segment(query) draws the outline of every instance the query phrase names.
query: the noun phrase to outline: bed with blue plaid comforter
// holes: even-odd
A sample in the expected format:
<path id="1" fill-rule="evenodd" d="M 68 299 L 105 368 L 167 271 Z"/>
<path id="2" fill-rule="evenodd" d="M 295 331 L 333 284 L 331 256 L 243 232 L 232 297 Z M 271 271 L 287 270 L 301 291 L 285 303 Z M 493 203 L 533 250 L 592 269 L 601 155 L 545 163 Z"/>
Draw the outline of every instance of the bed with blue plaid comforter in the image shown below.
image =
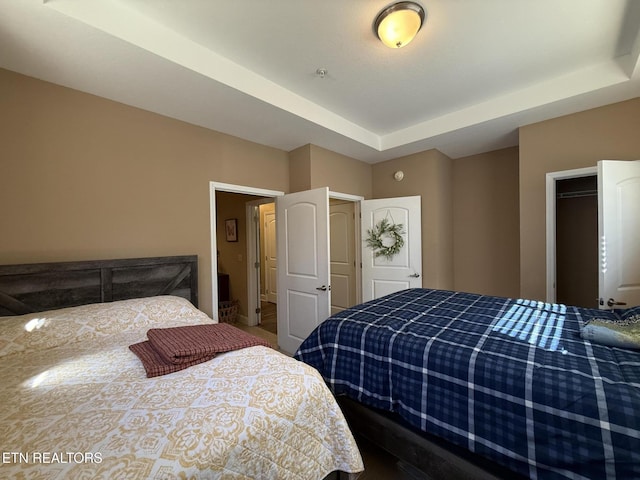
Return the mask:
<path id="1" fill-rule="evenodd" d="M 324 321 L 302 344 L 295 357 L 315 367 L 336 395 L 347 395 L 362 404 L 396 413 L 413 426 L 477 453 L 529 478 L 640 479 L 640 351 L 606 347 L 580 338 L 580 327 L 593 317 L 605 318 L 608 312 L 527 300 L 512 299 L 440 290 L 413 289 L 401 291 L 345 310 Z"/>

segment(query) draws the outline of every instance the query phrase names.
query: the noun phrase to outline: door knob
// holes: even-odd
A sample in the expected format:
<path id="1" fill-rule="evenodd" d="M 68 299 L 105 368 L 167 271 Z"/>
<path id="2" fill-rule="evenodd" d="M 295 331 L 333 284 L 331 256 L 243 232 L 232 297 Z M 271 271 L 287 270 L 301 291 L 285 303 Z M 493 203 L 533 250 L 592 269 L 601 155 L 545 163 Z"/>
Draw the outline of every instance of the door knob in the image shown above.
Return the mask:
<path id="1" fill-rule="evenodd" d="M 409 277 L 414 278 L 419 278 L 420 276 L 420 274 L 419 273 L 416 273 L 409 275 Z"/>
<path id="2" fill-rule="evenodd" d="M 323 291 L 331 290 L 331 288 L 329 285 L 328 287 L 324 285 L 320 286 L 322 287 L 316 287 L 316 290 Z"/>
<path id="3" fill-rule="evenodd" d="M 607 302 L 607 306 L 612 307 L 617 305 L 619 306 L 626 305 L 626 302 L 618 302 L 613 299 L 614 298 L 609 298 Z"/>

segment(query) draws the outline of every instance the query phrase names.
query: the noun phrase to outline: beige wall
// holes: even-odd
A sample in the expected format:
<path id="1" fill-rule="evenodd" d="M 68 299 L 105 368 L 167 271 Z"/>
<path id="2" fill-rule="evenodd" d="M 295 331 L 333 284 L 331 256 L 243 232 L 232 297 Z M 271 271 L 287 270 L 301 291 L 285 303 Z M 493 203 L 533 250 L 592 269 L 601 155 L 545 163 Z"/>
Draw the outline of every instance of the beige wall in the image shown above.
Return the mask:
<path id="1" fill-rule="evenodd" d="M 328 186 L 330 191 L 362 196 L 370 199 L 372 191 L 372 168 L 370 164 L 349 157 L 317 146 L 309 144 L 289 152 L 290 164 L 291 191 L 296 192 Z"/>
<path id="2" fill-rule="evenodd" d="M 421 195 L 422 235 L 422 270 L 424 287 L 449 289 L 453 288 L 453 209 L 452 194 L 453 168 L 451 159 L 437 150 L 431 150 L 373 165 L 373 198 L 382 198 L 417 195 Z M 404 179 L 399 182 L 393 179 L 393 173 L 398 170 L 404 171 Z"/>
<path id="3" fill-rule="evenodd" d="M 520 194 L 519 204 L 520 212 L 520 289 L 523 297 L 545 300 L 546 293 L 545 198 L 545 173 L 594 166 L 602 159 L 640 160 L 640 98 L 631 100 L 554 119 L 520 128 Z"/>
<path id="4" fill-rule="evenodd" d="M 289 152 L 290 172 L 290 192 L 296 192 L 303 191 L 311 189 L 311 145 L 308 144 Z"/>
<path id="5" fill-rule="evenodd" d="M 505 295 L 515 288 L 508 279 L 520 275 L 520 295 L 544 299 L 545 289 L 545 173 L 594 165 L 600 159 L 640 159 L 640 138 L 636 133 L 640 120 L 640 98 L 528 126 L 520 129 L 519 202 L 513 201 L 514 149 L 452 160 L 434 149 L 372 166 L 309 144 L 288 153 L 0 69 L 0 201 L 3 206 L 0 258 L 1 264 L 192 254 L 198 254 L 201 307 L 211 315 L 211 290 L 209 214 L 209 180 L 288 192 L 327 185 L 334 191 L 374 198 L 413 195 L 422 195 L 424 286 L 440 288 L 453 288 Z M 504 258 L 517 255 L 518 240 L 512 236 L 513 206 L 519 203 L 519 263 L 510 268 Z M 402 183 L 392 179 L 393 172 L 400 169 L 406 173 Z M 495 237 L 496 230 L 510 233 Z"/>
<path id="6" fill-rule="evenodd" d="M 2 208 L 2 232 L 0 236 L 0 264 L 194 254 L 199 256 L 200 305 L 211 315 L 211 274 L 209 208 L 209 180 L 284 191 L 289 190 L 289 162 L 287 153 L 124 105 L 0 69 L 0 204 Z"/>
<path id="7" fill-rule="evenodd" d="M 518 196 L 518 148 L 515 147 L 453 160 L 453 231 L 454 253 L 454 284 L 456 290 L 485 294 L 512 297 L 519 297 L 519 219 Z"/>
<path id="8" fill-rule="evenodd" d="M 362 196 L 365 198 L 371 198 L 372 192 L 372 170 L 371 165 L 311 144 L 310 148 L 311 158 L 311 167 L 310 188 L 316 188 L 328 186 L 330 191 Z"/>

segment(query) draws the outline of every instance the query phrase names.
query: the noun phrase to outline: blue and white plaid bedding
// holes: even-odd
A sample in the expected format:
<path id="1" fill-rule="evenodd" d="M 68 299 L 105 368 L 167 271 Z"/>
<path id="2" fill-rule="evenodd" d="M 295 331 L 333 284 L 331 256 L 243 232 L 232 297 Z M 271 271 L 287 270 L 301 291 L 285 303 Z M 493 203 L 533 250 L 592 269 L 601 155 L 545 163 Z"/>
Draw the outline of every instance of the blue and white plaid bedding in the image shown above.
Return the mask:
<path id="1" fill-rule="evenodd" d="M 640 479 L 640 351 L 604 347 L 579 338 L 580 327 L 592 317 L 604 318 L 607 312 L 527 300 L 519 300 L 440 290 L 412 289 L 402 291 L 340 312 L 322 323 L 301 346 L 295 357 L 317 368 L 336 395 L 345 394 L 363 404 L 397 413 L 415 427 L 437 435 L 490 459 L 530 478 Z"/>

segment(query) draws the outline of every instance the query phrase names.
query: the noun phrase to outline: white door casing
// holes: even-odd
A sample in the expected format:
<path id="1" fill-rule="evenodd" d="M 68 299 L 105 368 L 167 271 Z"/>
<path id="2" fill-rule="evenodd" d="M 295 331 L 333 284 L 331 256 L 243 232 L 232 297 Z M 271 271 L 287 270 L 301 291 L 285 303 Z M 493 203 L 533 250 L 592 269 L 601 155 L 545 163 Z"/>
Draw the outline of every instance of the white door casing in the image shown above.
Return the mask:
<path id="1" fill-rule="evenodd" d="M 556 211 L 557 207 L 556 196 L 556 182 L 561 180 L 597 175 L 597 167 L 588 167 L 584 168 L 553 172 L 546 173 L 546 270 L 547 274 L 546 283 L 546 301 L 550 303 L 556 303 L 557 299 L 556 292 L 556 265 L 557 261 L 556 256 Z"/>
<path id="2" fill-rule="evenodd" d="M 356 287 L 355 232 L 354 203 L 350 202 L 330 203 L 330 257 L 331 299 L 331 315 L 351 306 L 355 305 L 357 297 Z"/>
<path id="3" fill-rule="evenodd" d="M 277 232 L 278 310 L 278 344 L 281 349 L 289 353 L 294 353 L 302 342 L 313 330 L 319 324 L 329 316 L 331 294 L 329 280 L 329 194 L 328 187 L 285 195 L 276 199 Z"/>
<path id="4" fill-rule="evenodd" d="M 362 263 L 362 301 L 368 301 L 403 289 L 422 287 L 421 271 L 422 267 L 421 222 L 421 196 L 416 196 L 391 198 L 361 201 Z M 374 256 L 374 252 L 366 244 L 367 232 L 373 228 L 378 222 L 385 218 L 395 224 L 402 224 L 404 244 L 399 253 L 388 259 L 382 256 Z"/>
<path id="5" fill-rule="evenodd" d="M 600 308 L 606 309 L 621 305 L 627 307 L 640 305 L 640 161 L 618 161 L 604 160 L 598 162 L 598 215 L 599 237 L 599 278 Z"/>
<path id="6" fill-rule="evenodd" d="M 283 195 L 285 192 L 257 188 L 253 187 L 210 181 L 209 186 L 210 239 L 211 255 L 211 283 L 212 315 L 214 322 L 218 322 L 218 286 L 217 273 L 218 269 L 217 256 L 217 220 L 216 191 L 222 191 L 262 197 L 271 198 Z M 255 270 L 254 263 L 259 260 L 255 255 L 254 242 L 247 242 L 247 257 L 249 260 L 247 267 L 248 288 L 250 292 L 254 292 L 256 295 L 249 295 L 248 302 L 249 311 L 254 312 L 258 305 L 256 301 L 259 292 L 258 283 L 259 276 L 255 274 Z M 247 232 L 251 232 L 255 236 L 255 230 L 251 212 L 253 210 L 251 206 L 247 204 L 246 209 Z M 257 325 L 257 317 L 249 317 L 249 325 Z"/>

